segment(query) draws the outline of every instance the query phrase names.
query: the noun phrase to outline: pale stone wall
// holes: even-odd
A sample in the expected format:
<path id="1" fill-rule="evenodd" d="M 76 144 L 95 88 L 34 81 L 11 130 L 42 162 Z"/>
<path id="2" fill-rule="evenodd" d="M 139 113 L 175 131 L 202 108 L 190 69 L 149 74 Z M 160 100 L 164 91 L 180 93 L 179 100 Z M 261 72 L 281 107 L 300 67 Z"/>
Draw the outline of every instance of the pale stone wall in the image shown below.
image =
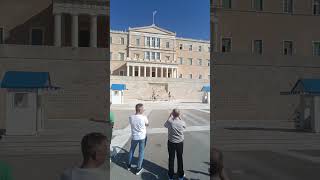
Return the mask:
<path id="1" fill-rule="evenodd" d="M 42 71 L 49 72 L 53 84 L 62 88 L 63 89 L 53 92 L 48 92 L 47 99 L 47 111 L 49 119 L 87 119 L 90 117 L 98 117 L 103 118 L 104 107 L 107 89 L 106 85 L 107 83 L 106 69 L 107 65 L 106 54 L 107 49 L 87 48 L 60 48 L 45 46 L 32 46 L 10 45 L 1 45 L 0 48 L 0 74 L 2 79 L 5 72 L 10 70 L 21 71 Z M 3 88 L 0 92 L 0 129 L 5 127 L 5 117 L 6 93 Z"/>

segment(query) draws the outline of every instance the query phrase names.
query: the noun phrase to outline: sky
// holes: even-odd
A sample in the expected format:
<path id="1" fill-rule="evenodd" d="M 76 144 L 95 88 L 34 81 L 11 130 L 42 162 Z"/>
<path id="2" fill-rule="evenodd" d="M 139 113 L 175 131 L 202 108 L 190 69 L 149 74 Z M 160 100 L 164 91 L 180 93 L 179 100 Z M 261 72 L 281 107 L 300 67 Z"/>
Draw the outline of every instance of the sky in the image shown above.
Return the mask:
<path id="1" fill-rule="evenodd" d="M 116 30 L 127 31 L 129 27 L 139 27 L 152 25 L 152 19 L 153 11 L 157 11 L 155 18 L 155 24 L 157 26 L 176 33 L 178 37 L 191 38 L 195 39 L 208 40 L 210 39 L 210 0 L 110 0 L 110 16 L 111 30 Z"/>

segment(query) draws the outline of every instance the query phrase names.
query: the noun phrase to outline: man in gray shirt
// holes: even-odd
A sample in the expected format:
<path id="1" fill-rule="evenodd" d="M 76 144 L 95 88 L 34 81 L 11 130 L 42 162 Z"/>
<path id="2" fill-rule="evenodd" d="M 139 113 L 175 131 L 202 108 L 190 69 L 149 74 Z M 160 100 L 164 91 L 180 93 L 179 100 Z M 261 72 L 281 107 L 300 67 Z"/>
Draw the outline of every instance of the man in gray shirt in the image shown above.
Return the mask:
<path id="1" fill-rule="evenodd" d="M 186 125 L 184 121 L 180 118 L 180 110 L 178 109 L 173 109 L 172 113 L 170 114 L 169 119 L 165 122 L 164 126 L 169 129 L 168 130 L 168 143 L 169 163 L 169 173 L 168 171 L 169 180 L 173 179 L 174 171 L 174 162 L 175 154 L 177 154 L 178 171 L 177 173 L 179 177 L 179 180 L 183 180 L 184 179 L 183 160 L 183 146 L 184 136 L 183 132 L 186 127 Z"/>

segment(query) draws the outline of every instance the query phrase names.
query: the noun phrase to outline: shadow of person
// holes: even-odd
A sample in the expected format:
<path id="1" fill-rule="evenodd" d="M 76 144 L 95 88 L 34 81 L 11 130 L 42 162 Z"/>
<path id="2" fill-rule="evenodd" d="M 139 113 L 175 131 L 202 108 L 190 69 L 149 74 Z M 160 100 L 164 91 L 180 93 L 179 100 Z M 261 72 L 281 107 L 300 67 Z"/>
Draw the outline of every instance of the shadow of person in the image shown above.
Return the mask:
<path id="1" fill-rule="evenodd" d="M 144 171 L 141 175 L 141 178 L 145 180 L 151 180 L 155 179 L 159 180 L 166 179 L 168 178 L 167 173 L 167 169 L 163 168 L 163 167 L 156 164 L 146 159 L 144 159 L 143 164 Z M 112 147 L 120 150 L 117 154 L 117 155 L 113 157 L 112 162 L 118 166 L 123 168 L 126 169 L 127 169 L 128 156 L 129 152 L 126 150 L 122 148 L 118 147 Z M 134 157 L 132 161 L 133 166 L 134 165 L 137 164 L 138 158 L 136 157 Z M 135 173 L 135 168 L 132 168 L 130 172 Z"/>

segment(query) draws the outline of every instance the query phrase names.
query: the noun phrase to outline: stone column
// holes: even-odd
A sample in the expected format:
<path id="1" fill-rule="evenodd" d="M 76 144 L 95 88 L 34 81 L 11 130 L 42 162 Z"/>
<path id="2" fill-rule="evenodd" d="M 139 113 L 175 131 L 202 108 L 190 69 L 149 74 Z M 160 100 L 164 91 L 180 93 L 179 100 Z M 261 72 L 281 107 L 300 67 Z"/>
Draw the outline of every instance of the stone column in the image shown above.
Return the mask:
<path id="1" fill-rule="evenodd" d="M 131 66 L 127 65 L 127 76 L 129 76 L 130 72 L 130 67 Z"/>
<path id="2" fill-rule="evenodd" d="M 144 77 L 146 77 L 146 66 L 144 66 Z"/>
<path id="3" fill-rule="evenodd" d="M 175 78 L 174 77 L 173 71 L 174 72 L 173 68 L 171 68 L 171 78 Z"/>
<path id="4" fill-rule="evenodd" d="M 138 67 L 138 77 L 142 76 L 141 75 L 140 70 L 141 72 L 141 67 L 139 65 Z"/>
<path id="5" fill-rule="evenodd" d="M 91 15 L 91 21 L 90 36 L 90 46 L 93 47 L 97 47 L 97 16 L 95 15 Z"/>
<path id="6" fill-rule="evenodd" d="M 72 17 L 72 46 L 74 47 L 78 47 L 78 16 L 77 14 L 73 14 Z"/>
<path id="7" fill-rule="evenodd" d="M 155 67 L 155 76 L 157 79 L 158 75 L 158 67 Z"/>
<path id="8" fill-rule="evenodd" d="M 170 68 L 166 67 L 166 78 L 169 78 L 169 69 Z"/>
<path id="9" fill-rule="evenodd" d="M 55 14 L 54 17 L 54 27 L 55 25 L 54 30 L 55 30 L 54 33 L 54 39 L 55 37 L 54 45 L 58 47 L 61 47 L 61 14 Z"/>

